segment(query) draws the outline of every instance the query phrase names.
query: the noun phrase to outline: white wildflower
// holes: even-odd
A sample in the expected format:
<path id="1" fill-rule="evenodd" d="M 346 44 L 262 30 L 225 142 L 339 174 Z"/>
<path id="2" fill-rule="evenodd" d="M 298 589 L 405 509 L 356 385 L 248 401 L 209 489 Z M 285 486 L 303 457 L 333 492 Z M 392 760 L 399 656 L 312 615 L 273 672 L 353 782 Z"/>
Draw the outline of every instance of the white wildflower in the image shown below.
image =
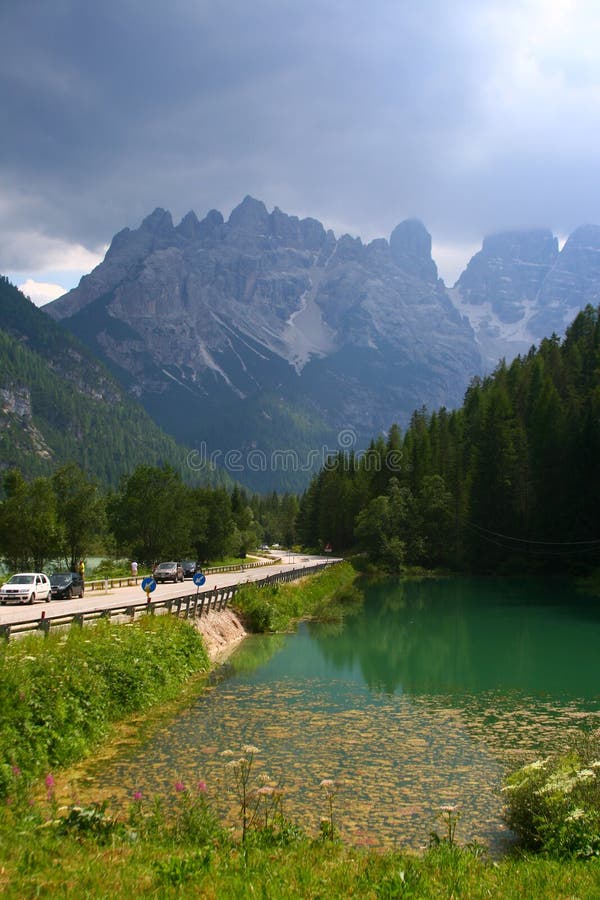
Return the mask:
<path id="1" fill-rule="evenodd" d="M 534 793 L 538 796 L 542 796 L 546 794 L 558 793 L 567 794 L 571 792 L 577 783 L 577 778 L 568 776 L 564 773 L 556 773 L 551 775 L 547 782 Z"/>
<path id="2" fill-rule="evenodd" d="M 525 773 L 541 769 L 544 769 L 550 761 L 550 756 L 545 758 L 536 760 L 522 768 L 520 772 Z"/>

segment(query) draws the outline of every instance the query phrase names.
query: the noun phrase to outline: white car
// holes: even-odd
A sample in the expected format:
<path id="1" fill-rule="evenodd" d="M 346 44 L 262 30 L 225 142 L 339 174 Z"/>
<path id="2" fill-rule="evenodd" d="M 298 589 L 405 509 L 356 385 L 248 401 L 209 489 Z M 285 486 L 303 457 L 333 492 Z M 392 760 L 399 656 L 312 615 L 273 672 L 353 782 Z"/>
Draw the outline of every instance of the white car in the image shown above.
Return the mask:
<path id="1" fill-rule="evenodd" d="M 9 601 L 32 604 L 36 600 L 43 600 L 47 602 L 51 601 L 51 585 L 47 576 L 43 573 L 19 573 L 12 576 L 0 589 L 0 604 L 4 605 Z"/>

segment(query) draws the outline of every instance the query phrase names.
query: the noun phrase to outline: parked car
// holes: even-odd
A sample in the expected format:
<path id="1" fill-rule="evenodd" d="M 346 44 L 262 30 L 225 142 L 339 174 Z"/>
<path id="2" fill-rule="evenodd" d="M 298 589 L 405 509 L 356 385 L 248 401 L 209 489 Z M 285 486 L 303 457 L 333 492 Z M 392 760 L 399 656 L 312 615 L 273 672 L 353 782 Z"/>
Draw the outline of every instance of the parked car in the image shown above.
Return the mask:
<path id="1" fill-rule="evenodd" d="M 154 578 L 157 583 L 162 582 L 171 581 L 175 582 L 184 580 L 184 574 L 182 566 L 179 562 L 170 561 L 161 563 L 156 567 L 153 574 Z"/>
<path id="2" fill-rule="evenodd" d="M 84 583 L 82 577 L 78 573 L 72 572 L 64 572 L 60 573 L 56 573 L 50 576 L 52 600 L 69 599 L 76 595 L 81 599 L 84 594 Z"/>
<path id="3" fill-rule="evenodd" d="M 49 602 L 51 598 L 51 585 L 47 576 L 43 573 L 16 573 L 0 588 L 0 604 L 4 605 L 10 601 L 32 604 L 35 600 L 42 600 Z"/>
<path id="4" fill-rule="evenodd" d="M 192 560 L 183 560 L 181 564 L 183 569 L 184 577 L 193 577 L 198 569 L 196 561 Z"/>

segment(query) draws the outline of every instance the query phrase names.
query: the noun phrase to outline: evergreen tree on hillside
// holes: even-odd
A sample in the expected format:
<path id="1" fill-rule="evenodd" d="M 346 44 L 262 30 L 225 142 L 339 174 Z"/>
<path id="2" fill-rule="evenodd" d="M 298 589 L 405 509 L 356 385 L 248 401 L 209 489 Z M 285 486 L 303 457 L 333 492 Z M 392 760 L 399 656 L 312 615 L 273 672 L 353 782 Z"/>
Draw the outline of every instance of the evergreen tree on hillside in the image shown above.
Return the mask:
<path id="1" fill-rule="evenodd" d="M 600 565 L 600 482 L 596 475 L 600 451 L 600 310 L 588 307 L 576 317 L 562 342 L 555 334 L 508 366 L 502 361 L 491 376 L 471 380 L 461 410 L 415 411 L 402 441 L 402 467 L 392 476 L 383 463 L 388 448 L 399 444 L 396 430 L 387 445 L 382 437 L 373 440 L 361 460 L 363 480 L 351 503 L 349 489 L 354 476 L 339 460 L 315 477 L 300 504 L 299 531 L 307 545 L 317 545 L 324 529 L 335 533 L 345 548 L 365 549 L 376 561 L 386 560 L 393 570 L 404 564 L 444 565 L 487 571 L 532 569 L 543 571 Z"/>

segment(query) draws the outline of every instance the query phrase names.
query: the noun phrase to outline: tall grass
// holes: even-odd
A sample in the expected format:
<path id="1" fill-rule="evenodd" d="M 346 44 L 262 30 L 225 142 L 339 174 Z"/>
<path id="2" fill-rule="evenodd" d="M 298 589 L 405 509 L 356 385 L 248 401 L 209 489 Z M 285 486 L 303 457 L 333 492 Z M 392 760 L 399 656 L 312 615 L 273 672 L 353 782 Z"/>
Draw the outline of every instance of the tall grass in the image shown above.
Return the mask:
<path id="1" fill-rule="evenodd" d="M 112 817 L 104 805 L 56 810 L 50 791 L 46 802 L 34 807 L 0 806 L 0 889 L 7 898 L 42 896 L 107 898 L 131 896 L 218 898 L 224 900 L 258 896 L 272 900 L 355 897 L 370 900 L 381 898 L 502 898 L 506 900 L 570 898 L 597 898 L 600 894 L 600 868 L 595 864 L 528 857 L 489 861 L 479 848 L 467 847 L 443 839 L 420 856 L 400 851 L 380 853 L 347 847 L 337 840 L 323 840 L 322 834 L 311 835 L 285 821 L 268 820 L 268 825 L 247 831 L 243 840 L 221 825 L 205 795 L 204 782 L 193 786 L 175 785 L 171 804 L 163 808 L 140 796 L 133 798 L 129 815 L 120 820 Z"/>
<path id="2" fill-rule="evenodd" d="M 146 616 L 135 623 L 124 625 L 101 621 L 93 627 L 81 629 L 74 627 L 62 635 L 52 634 L 45 638 L 35 635 L 0 646 L 0 798 L 10 791 L 15 770 L 28 780 L 84 757 L 107 733 L 111 723 L 175 695 L 183 682 L 194 673 L 207 670 L 209 663 L 201 637 L 192 626 L 171 616 Z"/>

